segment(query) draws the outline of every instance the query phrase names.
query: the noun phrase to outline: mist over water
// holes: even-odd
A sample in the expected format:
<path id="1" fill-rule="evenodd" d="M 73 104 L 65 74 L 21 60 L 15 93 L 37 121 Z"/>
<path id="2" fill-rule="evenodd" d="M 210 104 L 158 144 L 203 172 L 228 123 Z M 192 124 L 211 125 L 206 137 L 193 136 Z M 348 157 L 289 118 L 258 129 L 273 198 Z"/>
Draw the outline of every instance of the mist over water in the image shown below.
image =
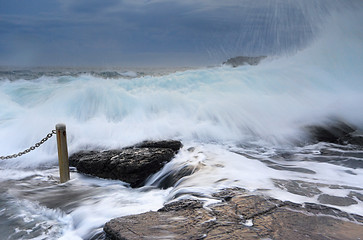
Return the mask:
<path id="1" fill-rule="evenodd" d="M 115 78 L 105 78 L 88 73 L 76 74 L 45 74 L 30 80 L 20 78 L 10 79 L 11 73 L 3 74 L 0 81 L 0 156 L 22 151 L 42 139 L 61 121 L 67 125 L 68 148 L 70 153 L 87 149 L 113 149 L 131 145 L 144 140 L 179 139 L 185 146 L 172 161 L 150 179 L 145 189 L 130 189 L 123 182 L 97 179 L 72 172 L 70 183 L 57 185 L 57 157 L 55 139 L 51 138 L 39 148 L 22 157 L 0 162 L 0 218 L 4 224 L 0 225 L 0 230 L 5 230 L 11 240 L 26 235 L 39 238 L 90 239 L 100 233 L 104 222 L 114 217 L 158 209 L 166 202 L 174 199 L 193 197 L 214 202 L 210 194 L 222 187 L 240 186 L 254 193 L 261 193 L 285 200 L 297 202 L 319 202 L 318 195 L 299 195 L 283 187 L 286 182 L 306 182 L 324 194 L 331 194 L 339 197 L 356 196 L 351 198 L 357 203 L 347 206 L 333 206 L 349 212 L 362 215 L 363 203 L 356 197 L 363 193 L 361 186 L 363 170 L 363 151 L 357 147 L 311 142 L 306 127 L 312 125 L 326 125 L 338 119 L 363 131 L 363 114 L 361 107 L 363 100 L 363 58 L 363 7 L 360 2 L 350 1 L 352 5 L 341 9 L 341 1 L 314 1 L 309 4 L 293 1 L 276 1 L 276 5 L 270 7 L 283 22 L 287 10 L 300 9 L 306 28 L 310 41 L 296 44 L 297 48 L 279 56 L 269 56 L 256 66 L 245 65 L 234 68 L 228 66 L 194 69 L 159 75 L 148 74 L 141 76 L 135 73 Z M 175 187 L 163 190 L 155 188 L 157 182 L 172 171 L 190 165 L 199 170 L 191 176 L 183 178 Z M 60 202 L 53 196 L 63 196 L 66 200 L 65 204 Z"/>
<path id="2" fill-rule="evenodd" d="M 217 14 L 216 30 L 215 34 L 211 34 L 210 40 L 204 43 L 204 48 L 209 53 L 210 58 L 220 62 L 226 59 L 240 55 L 247 56 L 275 56 L 292 55 L 301 50 L 307 47 L 317 39 L 319 39 L 321 35 L 332 22 L 332 16 L 361 8 L 361 2 L 357 1 L 323 0 L 318 1 L 310 0 L 305 1 L 287 0 L 257 1 L 250 1 L 240 1 L 238 5 L 231 7 L 236 11 L 231 11 L 228 16 L 220 17 L 224 13 Z M 234 22 L 227 26 L 223 26 L 230 30 L 223 37 L 219 36 L 218 27 L 224 23 L 229 21 Z M 337 28 L 340 28 L 341 24 L 338 24 Z"/>

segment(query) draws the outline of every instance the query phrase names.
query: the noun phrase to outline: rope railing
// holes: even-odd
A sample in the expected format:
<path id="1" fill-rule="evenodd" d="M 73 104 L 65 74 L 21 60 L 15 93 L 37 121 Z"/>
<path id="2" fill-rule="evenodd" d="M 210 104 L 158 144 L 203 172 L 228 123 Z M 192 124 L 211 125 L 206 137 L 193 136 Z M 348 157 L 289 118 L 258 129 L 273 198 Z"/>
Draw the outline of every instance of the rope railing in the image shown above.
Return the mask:
<path id="1" fill-rule="evenodd" d="M 65 124 L 57 124 L 56 126 L 56 130 L 53 130 L 49 133 L 43 139 L 27 149 L 16 154 L 9 155 L 5 156 L 0 156 L 0 160 L 4 160 L 9 159 L 16 158 L 28 153 L 34 150 L 40 146 L 53 136 L 55 133 L 57 136 L 57 142 L 58 154 L 59 166 L 60 178 L 60 182 L 63 183 L 69 180 L 70 178 L 69 169 L 68 152 L 67 147 L 66 132 L 66 128 Z"/>

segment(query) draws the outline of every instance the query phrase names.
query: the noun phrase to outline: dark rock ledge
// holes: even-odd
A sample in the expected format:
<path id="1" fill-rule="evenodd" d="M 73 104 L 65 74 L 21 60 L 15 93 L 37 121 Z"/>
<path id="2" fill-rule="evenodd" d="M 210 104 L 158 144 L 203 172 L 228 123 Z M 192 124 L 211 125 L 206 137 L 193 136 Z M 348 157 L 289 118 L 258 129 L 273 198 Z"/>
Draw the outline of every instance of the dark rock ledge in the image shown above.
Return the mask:
<path id="1" fill-rule="evenodd" d="M 142 186 L 146 179 L 151 175 L 157 172 L 168 162 L 173 159 L 173 158 L 182 145 L 180 141 L 168 140 L 170 141 L 160 141 L 156 142 L 150 141 L 146 141 L 131 147 L 116 150 L 100 151 L 82 151 L 71 155 L 69 159 L 70 165 L 76 167 L 78 172 L 84 173 L 103 178 L 120 180 L 130 184 L 131 187 L 138 187 Z"/>
<path id="2" fill-rule="evenodd" d="M 151 211 L 146 213 L 116 218 L 111 220 L 105 224 L 104 230 L 108 239 L 116 240 L 157 239 L 196 239 L 292 239 L 296 240 L 315 239 L 360 239 L 363 235 L 363 216 L 348 214 L 337 209 L 316 204 L 306 203 L 302 205 L 257 195 L 246 195 L 242 189 L 229 189 L 215 194 L 216 198 L 223 199 L 222 203 L 211 206 L 207 209 L 202 207 L 202 203 L 195 200 L 184 200 L 172 203 L 165 206 L 157 212 Z"/>

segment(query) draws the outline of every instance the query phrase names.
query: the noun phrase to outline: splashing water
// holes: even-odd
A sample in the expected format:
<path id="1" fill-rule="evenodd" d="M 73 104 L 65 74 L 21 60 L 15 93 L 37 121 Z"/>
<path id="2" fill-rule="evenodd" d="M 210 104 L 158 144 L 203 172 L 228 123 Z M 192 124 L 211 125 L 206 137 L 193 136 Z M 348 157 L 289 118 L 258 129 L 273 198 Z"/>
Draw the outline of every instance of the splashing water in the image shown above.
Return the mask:
<path id="1" fill-rule="evenodd" d="M 102 231 L 102 225 L 110 218 L 158 209 L 166 202 L 174 199 L 195 197 L 212 202 L 211 194 L 219 188 L 238 186 L 253 192 L 266 194 L 280 199 L 298 202 L 321 202 L 321 195 L 332 195 L 350 202 L 338 206 L 331 203 L 325 203 L 346 211 L 362 215 L 363 150 L 359 147 L 324 143 L 311 143 L 305 127 L 316 124 L 325 125 L 333 117 L 354 126 L 359 130 L 363 129 L 362 95 L 363 85 L 363 30 L 360 25 L 363 20 L 363 5 L 352 1 L 358 8 L 328 14 L 309 46 L 287 56 L 269 57 L 256 66 L 242 66 L 235 68 L 225 66 L 176 72 L 159 76 L 148 75 L 142 77 L 106 79 L 89 74 L 44 76 L 31 80 L 11 80 L 4 75 L 0 81 L 0 137 L 1 155 L 8 155 L 25 149 L 41 139 L 60 122 L 67 123 L 69 153 L 85 149 L 108 149 L 124 147 L 147 139 L 181 139 L 184 146 L 175 158 L 158 173 L 151 177 L 146 187 L 138 189 L 130 189 L 123 182 L 91 178 L 72 172 L 71 181 L 65 184 L 57 184 L 57 163 L 55 139 L 50 139 L 39 149 L 17 159 L 2 161 L 0 165 L 0 229 L 9 239 L 30 238 L 97 239 Z M 193 175 L 182 178 L 174 187 L 166 189 L 155 188 L 163 177 L 186 166 L 192 166 L 195 171 Z M 311 14 L 310 22 L 316 20 L 319 14 Z"/>

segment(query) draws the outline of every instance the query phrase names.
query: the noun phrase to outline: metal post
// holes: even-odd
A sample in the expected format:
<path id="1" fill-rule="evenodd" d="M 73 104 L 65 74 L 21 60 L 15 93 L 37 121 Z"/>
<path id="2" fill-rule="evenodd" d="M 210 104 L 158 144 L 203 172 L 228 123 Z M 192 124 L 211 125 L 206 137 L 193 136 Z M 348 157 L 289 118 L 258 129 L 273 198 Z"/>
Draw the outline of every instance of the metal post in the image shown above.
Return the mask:
<path id="1" fill-rule="evenodd" d="M 59 167 L 60 175 L 60 182 L 62 183 L 66 182 L 71 179 L 70 178 L 69 168 L 68 153 L 67 147 L 66 130 L 66 125 L 61 123 L 56 125 L 57 144 L 58 150 Z"/>

